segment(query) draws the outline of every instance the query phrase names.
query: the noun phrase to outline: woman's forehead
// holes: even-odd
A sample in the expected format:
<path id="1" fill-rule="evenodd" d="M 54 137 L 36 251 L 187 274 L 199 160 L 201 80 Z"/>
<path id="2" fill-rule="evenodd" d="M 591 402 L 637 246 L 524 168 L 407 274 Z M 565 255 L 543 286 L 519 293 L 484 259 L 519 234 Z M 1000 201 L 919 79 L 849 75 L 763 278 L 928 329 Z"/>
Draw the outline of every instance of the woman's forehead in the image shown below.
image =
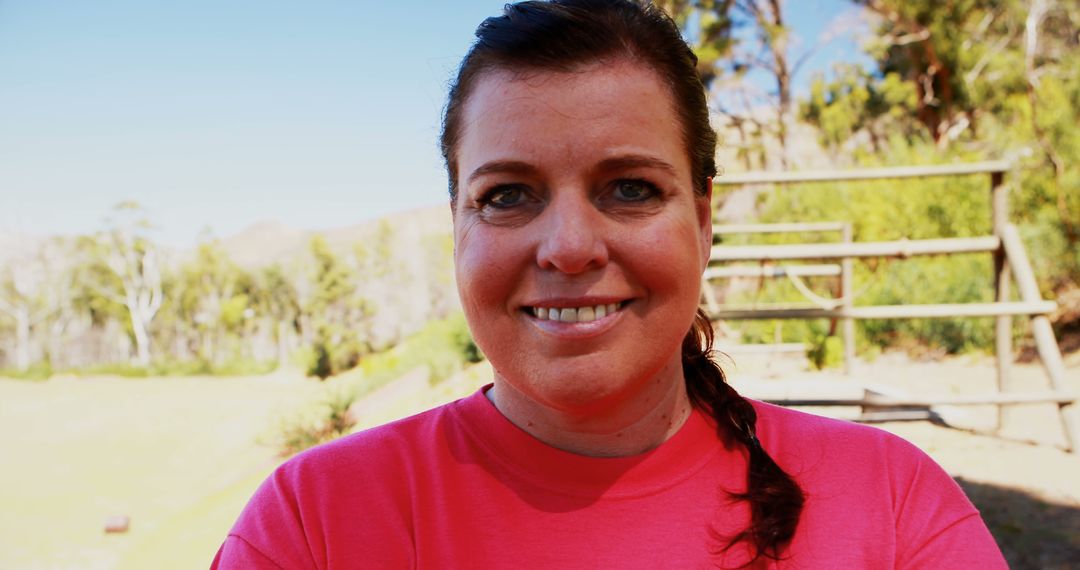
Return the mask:
<path id="1" fill-rule="evenodd" d="M 668 88 L 651 68 L 624 59 L 602 65 L 596 64 L 569 72 L 536 70 L 527 73 L 494 69 L 479 79 L 464 108 L 462 130 L 457 157 L 459 182 L 464 182 L 481 163 L 493 160 L 519 160 L 532 158 L 556 158 L 561 151 L 568 159 L 579 159 L 581 153 L 601 154 L 608 148 L 617 153 L 621 147 L 639 147 L 643 151 L 664 154 L 671 161 L 689 166 L 678 120 Z"/>

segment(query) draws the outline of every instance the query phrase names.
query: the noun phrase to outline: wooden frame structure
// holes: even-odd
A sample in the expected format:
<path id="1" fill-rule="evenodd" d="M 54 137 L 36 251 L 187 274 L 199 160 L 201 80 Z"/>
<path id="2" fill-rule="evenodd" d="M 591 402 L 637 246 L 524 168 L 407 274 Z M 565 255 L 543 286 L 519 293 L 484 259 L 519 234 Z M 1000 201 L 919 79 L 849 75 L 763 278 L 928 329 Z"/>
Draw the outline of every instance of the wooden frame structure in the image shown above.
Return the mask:
<path id="1" fill-rule="evenodd" d="M 1015 404 L 1056 403 L 1069 450 L 1076 452 L 1080 441 L 1080 423 L 1075 419 L 1077 397 L 1066 392 L 1064 363 L 1047 315 L 1055 310 L 1056 303 L 1042 299 L 1027 255 L 1017 229 L 1008 222 L 1008 190 L 1003 181 L 1012 164 L 1002 161 L 950 165 L 884 168 L 845 171 L 753 173 L 716 178 L 714 185 L 784 184 L 956 176 L 984 174 L 990 177 L 992 236 L 877 242 L 853 242 L 850 223 L 831 222 L 714 226 L 714 236 L 736 233 L 807 232 L 841 231 L 841 243 L 747 246 L 713 246 L 702 289 L 710 319 L 841 319 L 846 371 L 850 372 L 854 354 L 854 319 L 995 317 L 995 347 L 997 362 L 997 395 L 961 398 L 902 398 L 869 393 L 861 399 L 841 400 L 803 398 L 777 400 L 783 405 L 856 405 L 878 417 L 905 419 L 932 417 L 934 405 L 998 405 L 997 429 L 1002 428 L 1006 406 Z M 872 257 L 906 258 L 918 255 L 935 255 L 979 252 L 992 253 L 994 262 L 995 303 L 979 303 L 878 306 L 854 306 L 852 293 L 853 259 Z M 716 303 L 709 280 L 742 276 L 765 277 L 794 276 L 840 276 L 840 296 L 831 306 L 762 308 L 725 308 Z M 1009 369 L 1012 362 L 1012 317 L 1029 316 L 1038 353 L 1049 379 L 1050 391 L 1018 393 L 1011 388 Z M 832 265 L 797 265 L 766 268 L 712 267 L 713 262 L 803 260 L 832 261 Z M 1020 301 L 1010 301 L 1011 279 L 1015 278 Z M 888 409 L 898 412 L 890 417 Z"/>

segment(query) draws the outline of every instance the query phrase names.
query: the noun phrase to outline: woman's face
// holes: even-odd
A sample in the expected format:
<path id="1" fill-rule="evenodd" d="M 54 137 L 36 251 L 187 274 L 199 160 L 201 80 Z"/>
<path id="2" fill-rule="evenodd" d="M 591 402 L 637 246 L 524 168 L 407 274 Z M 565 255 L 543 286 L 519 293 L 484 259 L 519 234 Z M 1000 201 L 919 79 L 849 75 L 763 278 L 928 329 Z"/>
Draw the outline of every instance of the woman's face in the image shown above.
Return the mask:
<path id="1" fill-rule="evenodd" d="M 454 207 L 456 277 L 463 305 L 474 336 L 496 370 L 496 390 L 505 385 L 532 402 L 561 411 L 596 411 L 651 392 L 649 383 L 681 382 L 680 348 L 699 301 L 700 278 L 709 254 L 711 227 L 708 198 L 694 194 L 687 151 L 668 91 L 651 69 L 626 61 L 588 66 L 573 72 L 539 72 L 519 74 L 493 70 L 480 78 L 465 106 L 457 153 L 458 193 Z"/>

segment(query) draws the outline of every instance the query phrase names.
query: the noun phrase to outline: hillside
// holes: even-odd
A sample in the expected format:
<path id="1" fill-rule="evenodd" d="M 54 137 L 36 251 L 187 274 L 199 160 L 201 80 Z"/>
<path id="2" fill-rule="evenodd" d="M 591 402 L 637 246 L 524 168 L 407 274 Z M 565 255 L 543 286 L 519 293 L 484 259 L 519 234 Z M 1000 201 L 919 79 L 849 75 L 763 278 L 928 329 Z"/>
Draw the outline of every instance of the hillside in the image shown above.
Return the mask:
<path id="1" fill-rule="evenodd" d="M 276 263 L 286 266 L 305 255 L 311 239 L 316 235 L 322 235 L 332 248 L 341 252 L 349 251 L 355 244 L 369 242 L 374 239 L 382 224 L 393 228 L 394 251 L 408 257 L 424 247 L 424 242 L 427 238 L 450 235 L 452 231 L 450 211 L 443 205 L 395 213 L 381 218 L 343 227 L 320 230 L 308 230 L 298 229 L 278 221 L 265 221 L 255 223 L 238 233 L 221 239 L 220 244 L 232 260 L 247 269 L 254 269 Z"/>

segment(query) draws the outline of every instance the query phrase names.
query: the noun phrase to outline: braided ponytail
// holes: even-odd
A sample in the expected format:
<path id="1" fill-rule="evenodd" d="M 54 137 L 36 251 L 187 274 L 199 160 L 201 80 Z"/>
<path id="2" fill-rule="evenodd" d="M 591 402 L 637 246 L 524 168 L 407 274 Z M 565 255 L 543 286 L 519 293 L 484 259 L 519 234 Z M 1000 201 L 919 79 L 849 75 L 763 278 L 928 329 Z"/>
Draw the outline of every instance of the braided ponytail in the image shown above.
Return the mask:
<path id="1" fill-rule="evenodd" d="M 750 526 L 729 539 L 723 550 L 728 550 L 736 544 L 744 541 L 754 548 L 752 562 L 762 556 L 779 560 L 782 551 L 793 538 L 805 499 L 802 490 L 793 478 L 777 465 L 763 448 L 756 435 L 756 413 L 752 405 L 729 385 L 722 370 L 710 357 L 713 344 L 713 330 L 707 316 L 699 308 L 691 329 L 683 341 L 682 358 L 687 390 L 693 405 L 709 412 L 714 419 L 721 437 L 730 436 L 745 446 L 748 451 L 747 485 L 745 493 L 732 493 L 733 499 L 749 501 L 751 514 Z"/>

